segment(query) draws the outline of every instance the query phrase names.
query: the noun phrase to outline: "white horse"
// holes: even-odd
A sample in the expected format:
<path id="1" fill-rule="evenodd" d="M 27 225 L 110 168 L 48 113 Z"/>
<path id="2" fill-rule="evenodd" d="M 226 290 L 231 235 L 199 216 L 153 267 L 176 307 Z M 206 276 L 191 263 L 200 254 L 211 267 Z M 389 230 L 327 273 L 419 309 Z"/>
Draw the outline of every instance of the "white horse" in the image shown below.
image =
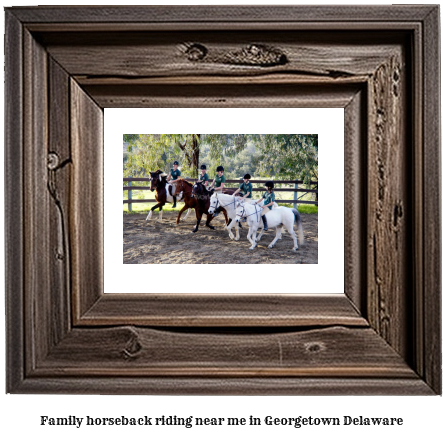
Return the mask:
<path id="1" fill-rule="evenodd" d="M 214 193 L 210 199 L 210 206 L 207 212 L 213 214 L 218 208 L 223 207 L 226 211 L 228 216 L 231 220 L 230 224 L 224 226 L 228 230 L 229 236 L 232 240 L 238 241 L 240 239 L 239 222 L 235 220 L 236 218 L 236 209 L 241 202 L 254 203 L 254 199 L 248 198 L 242 200 L 238 197 L 230 195 L 218 193 Z M 261 238 L 265 230 L 262 229 L 256 241 L 260 241 Z M 236 228 L 236 234 L 235 238 L 231 230 L 234 225 Z M 275 209 L 279 206 L 275 201 L 274 203 Z M 258 205 L 262 206 L 265 201 L 261 201 Z"/>
<path id="2" fill-rule="evenodd" d="M 276 236 L 272 242 L 268 246 L 268 248 L 272 248 L 280 237 L 281 239 L 282 227 L 286 229 L 293 239 L 294 243 L 294 247 L 292 248 L 295 252 L 298 248 L 297 237 L 294 228 L 294 224 L 297 224 L 300 241 L 302 245 L 304 242 L 304 237 L 300 214 L 296 208 L 278 207 L 280 208 L 274 208 L 265 214 L 269 228 L 276 228 Z M 259 240 L 256 237 L 257 230 L 263 227 L 263 222 L 261 216 L 261 207 L 255 204 L 244 203 L 242 202 L 236 209 L 236 222 L 238 223 L 242 218 L 246 218 L 249 227 L 249 231 L 247 237 L 252 245 L 249 249 L 252 250 L 256 247 Z"/>
<path id="3" fill-rule="evenodd" d="M 230 224 L 225 226 L 228 231 L 230 239 L 238 241 L 240 239 L 239 222 L 235 221 L 236 217 L 236 209 L 242 201 L 240 201 L 240 198 L 235 196 L 219 193 L 214 193 L 210 199 L 210 206 L 207 213 L 214 214 L 218 208 L 223 207 L 226 211 L 228 216 L 231 220 Z M 236 236 L 232 233 L 231 229 L 234 225 L 236 228 Z M 246 202 L 248 203 L 254 200 L 251 198 L 246 198 Z"/>

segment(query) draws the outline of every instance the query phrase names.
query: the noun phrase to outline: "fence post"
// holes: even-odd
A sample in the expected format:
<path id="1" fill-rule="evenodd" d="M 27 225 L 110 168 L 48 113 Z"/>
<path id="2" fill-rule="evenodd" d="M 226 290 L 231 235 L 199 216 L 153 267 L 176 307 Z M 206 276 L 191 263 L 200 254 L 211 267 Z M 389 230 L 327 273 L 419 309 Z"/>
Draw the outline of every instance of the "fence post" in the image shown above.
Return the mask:
<path id="1" fill-rule="evenodd" d="M 297 201 L 298 192 L 296 191 L 295 190 L 299 189 L 298 188 L 298 183 L 295 183 L 294 186 L 294 190 L 293 200 L 296 201 Z M 295 201 L 293 204 L 293 208 L 297 208 L 297 204 Z"/>
<path id="2" fill-rule="evenodd" d="M 128 201 L 132 201 L 132 189 L 128 190 Z M 132 212 L 132 202 L 129 202 L 128 205 L 128 211 L 131 212 Z M 132 182 L 130 179 L 127 185 L 132 186 Z"/>

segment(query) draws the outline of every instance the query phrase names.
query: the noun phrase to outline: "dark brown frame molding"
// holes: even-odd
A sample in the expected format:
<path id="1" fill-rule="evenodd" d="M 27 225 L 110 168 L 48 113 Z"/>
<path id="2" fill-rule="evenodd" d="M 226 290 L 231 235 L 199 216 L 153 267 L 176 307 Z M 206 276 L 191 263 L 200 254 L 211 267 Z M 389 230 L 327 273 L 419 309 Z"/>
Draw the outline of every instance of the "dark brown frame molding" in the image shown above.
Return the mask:
<path id="1" fill-rule="evenodd" d="M 440 97 L 439 6 L 201 7 L 46 7 L 6 8 L 6 177 L 7 393 L 277 394 L 441 394 L 440 175 Z M 341 107 L 345 109 L 345 294 L 327 295 L 128 295 L 103 293 L 103 214 L 97 206 L 103 204 L 103 109 L 107 107 L 195 107 Z"/>

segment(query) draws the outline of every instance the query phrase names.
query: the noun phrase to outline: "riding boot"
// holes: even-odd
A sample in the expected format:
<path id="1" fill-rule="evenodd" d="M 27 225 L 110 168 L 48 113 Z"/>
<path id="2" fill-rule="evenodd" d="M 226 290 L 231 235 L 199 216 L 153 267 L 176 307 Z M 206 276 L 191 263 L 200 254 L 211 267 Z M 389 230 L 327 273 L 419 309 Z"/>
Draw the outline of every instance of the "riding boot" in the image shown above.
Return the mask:
<path id="1" fill-rule="evenodd" d="M 263 214 L 262 218 L 264 226 L 263 230 L 266 231 L 268 230 L 268 226 L 266 216 L 264 215 Z"/>
<path id="2" fill-rule="evenodd" d="M 173 196 L 174 203 L 173 204 L 172 208 L 175 208 L 176 206 L 176 196 Z"/>

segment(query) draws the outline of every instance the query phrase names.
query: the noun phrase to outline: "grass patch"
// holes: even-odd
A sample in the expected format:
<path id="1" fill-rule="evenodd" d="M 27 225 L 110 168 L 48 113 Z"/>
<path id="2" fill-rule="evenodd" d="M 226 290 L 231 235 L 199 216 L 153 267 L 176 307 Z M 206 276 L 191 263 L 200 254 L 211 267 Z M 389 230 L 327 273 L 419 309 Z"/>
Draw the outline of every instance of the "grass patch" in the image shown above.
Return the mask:
<path id="1" fill-rule="evenodd" d="M 298 211 L 303 214 L 318 214 L 318 206 L 310 204 L 298 204 L 297 207 Z"/>

